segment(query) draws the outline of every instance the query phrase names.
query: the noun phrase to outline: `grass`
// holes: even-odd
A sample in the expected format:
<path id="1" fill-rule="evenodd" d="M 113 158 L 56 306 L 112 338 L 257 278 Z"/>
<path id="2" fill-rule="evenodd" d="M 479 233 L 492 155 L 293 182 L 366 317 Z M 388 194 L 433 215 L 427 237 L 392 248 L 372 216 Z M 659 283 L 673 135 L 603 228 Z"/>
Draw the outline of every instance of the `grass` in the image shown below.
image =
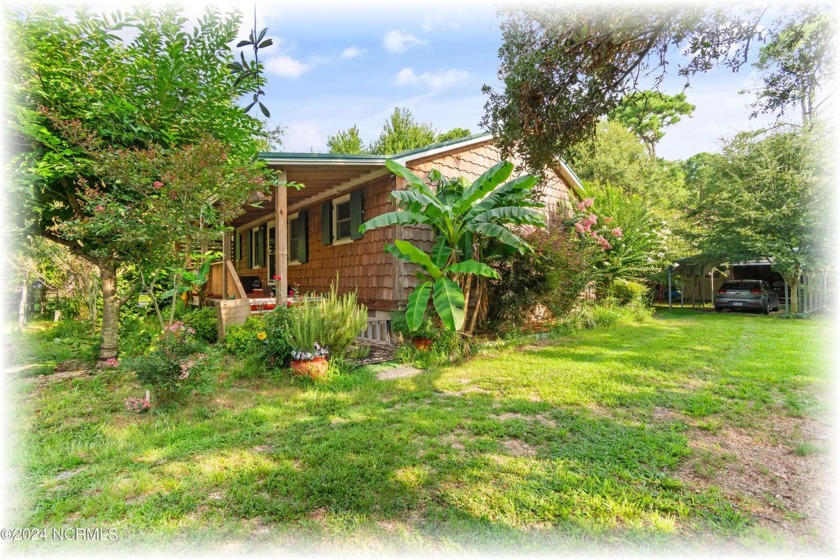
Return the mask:
<path id="1" fill-rule="evenodd" d="M 698 537 L 775 544 L 776 537 L 755 529 L 748 504 L 682 477 L 683 468 L 712 479 L 733 460 L 726 453 L 694 452 L 688 442 L 689 429 L 713 432 L 730 426 L 767 435 L 775 418 L 813 416 L 825 413 L 820 395 L 828 381 L 825 348 L 828 332 L 826 320 L 780 321 L 772 317 L 675 311 L 641 323 L 618 323 L 534 346 L 493 348 L 462 364 L 434 369 L 412 378 L 376 381 L 377 367 L 366 367 L 322 385 L 293 383 L 285 375 L 266 380 L 219 378 L 213 395 L 199 395 L 186 406 L 137 416 L 124 411 L 123 399 L 143 394 L 130 375 L 114 371 L 53 382 L 24 378 L 16 383 L 15 461 L 22 472 L 14 512 L 19 527 L 73 526 L 117 528 L 122 545 L 212 548 L 225 544 L 246 550 L 269 546 L 308 550 L 326 542 L 332 547 L 413 548 L 456 550 L 510 549 L 578 551 L 616 545 L 647 549 L 663 546 L 690 546 Z M 798 455 L 812 454 L 812 446 L 801 440 L 786 442 Z M 48 347 L 50 338 L 35 330 L 26 337 Z M 15 543 L 22 549 L 67 543 Z"/>

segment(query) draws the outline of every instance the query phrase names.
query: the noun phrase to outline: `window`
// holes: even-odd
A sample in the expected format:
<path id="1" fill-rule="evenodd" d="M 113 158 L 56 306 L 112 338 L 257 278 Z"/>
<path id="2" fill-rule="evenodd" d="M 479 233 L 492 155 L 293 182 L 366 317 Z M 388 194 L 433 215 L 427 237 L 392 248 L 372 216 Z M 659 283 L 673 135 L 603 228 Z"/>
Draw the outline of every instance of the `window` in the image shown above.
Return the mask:
<path id="1" fill-rule="evenodd" d="M 334 238 L 333 243 L 338 244 L 352 241 L 351 234 L 351 213 L 350 196 L 347 195 L 333 200 L 333 226 Z"/>
<path id="2" fill-rule="evenodd" d="M 289 217 L 288 231 L 289 239 L 288 245 L 289 249 L 289 264 L 301 264 L 301 249 L 302 235 L 305 233 L 300 226 L 300 213 L 296 213 Z"/>
<path id="3" fill-rule="evenodd" d="M 363 197 L 361 188 L 346 195 L 335 199 L 322 202 L 321 209 L 321 239 L 323 245 L 338 245 L 351 242 L 362 237 L 358 230 L 362 223 L 363 217 Z"/>
<path id="4" fill-rule="evenodd" d="M 251 229 L 250 234 L 251 239 L 250 248 L 251 263 L 252 268 L 260 268 L 265 265 L 265 239 L 266 225 Z"/>

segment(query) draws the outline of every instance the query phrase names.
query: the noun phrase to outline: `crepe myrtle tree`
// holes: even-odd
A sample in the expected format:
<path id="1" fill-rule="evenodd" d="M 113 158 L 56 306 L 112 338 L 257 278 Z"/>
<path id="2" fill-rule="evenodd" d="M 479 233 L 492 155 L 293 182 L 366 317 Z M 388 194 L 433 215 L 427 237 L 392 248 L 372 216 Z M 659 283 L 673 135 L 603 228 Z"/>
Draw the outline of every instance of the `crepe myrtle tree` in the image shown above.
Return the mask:
<path id="1" fill-rule="evenodd" d="M 371 229 L 396 225 L 426 225 L 434 231 L 435 239 L 431 252 L 427 253 L 408 241 L 396 240 L 384 249 L 398 258 L 417 265 L 420 269 L 417 274 L 421 283 L 408 298 L 406 316 L 407 325 L 413 331 L 421 327 L 430 299 L 443 327 L 453 332 L 463 330 L 473 278 L 498 278 L 498 273 L 485 263 L 491 256 L 482 257 L 478 249 L 482 237 L 496 239 L 502 247 L 524 253 L 532 248 L 507 225 L 545 226 L 544 216 L 534 208 L 542 206 L 529 196 L 538 178 L 528 175 L 507 181 L 513 169 L 513 163 L 504 160 L 490 168 L 471 184 L 462 179 L 446 179 L 436 169 L 429 173 L 428 178 L 434 189 L 401 164 L 389 159 L 385 164 L 389 170 L 407 182 L 407 190 L 394 190 L 391 195 L 397 202 L 399 210 L 380 215 L 362 224 L 358 230 L 362 233 Z"/>
<path id="2" fill-rule="evenodd" d="M 100 269 L 103 303 L 99 364 L 117 356 L 119 308 L 128 296 L 117 294 L 117 271 L 125 264 L 159 262 L 188 225 L 199 224 L 214 212 L 213 196 L 238 198 L 239 204 L 247 200 L 245 184 L 260 172 L 255 160 L 262 128 L 258 120 L 246 114 L 237 101 L 260 87 L 259 80 L 242 80 L 228 68 L 234 59 L 230 46 L 239 30 L 240 17 L 209 8 L 190 26 L 177 7 L 139 8 L 107 16 L 78 11 L 71 18 L 60 15 L 53 9 L 7 10 L 9 149 L 13 222 L 18 234 L 36 233 L 61 244 Z"/>

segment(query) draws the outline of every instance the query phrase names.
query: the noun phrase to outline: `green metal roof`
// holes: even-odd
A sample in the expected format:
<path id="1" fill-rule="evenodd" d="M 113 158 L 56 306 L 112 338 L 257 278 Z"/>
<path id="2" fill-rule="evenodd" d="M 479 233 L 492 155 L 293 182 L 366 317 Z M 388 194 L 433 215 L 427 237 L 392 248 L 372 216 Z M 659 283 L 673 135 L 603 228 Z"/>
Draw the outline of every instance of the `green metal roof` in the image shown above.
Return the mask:
<path id="1" fill-rule="evenodd" d="M 286 163 L 317 164 L 378 165 L 385 165 L 386 159 L 392 159 L 404 164 L 409 160 L 419 159 L 426 154 L 445 152 L 448 147 L 484 142 L 493 139 L 492 135 L 488 133 L 479 133 L 465 137 L 441 142 L 391 155 L 369 154 L 302 153 L 296 152 L 260 152 L 258 157 L 268 162 L 277 161 Z M 582 198 L 587 192 L 580 179 L 576 174 L 564 161 L 560 160 L 565 170 L 571 175 L 573 180 L 571 186 Z"/>
<path id="2" fill-rule="evenodd" d="M 357 162 L 361 164 L 367 163 L 374 164 L 380 163 L 384 165 L 385 159 L 404 159 L 409 157 L 439 150 L 443 148 L 460 144 L 467 144 L 484 138 L 488 140 L 493 137 L 487 133 L 482 133 L 441 142 L 391 155 L 369 154 L 351 154 L 317 153 L 275 152 L 259 152 L 258 158 L 268 161 L 275 159 L 309 161 L 321 161 L 325 163 L 340 161 Z"/>

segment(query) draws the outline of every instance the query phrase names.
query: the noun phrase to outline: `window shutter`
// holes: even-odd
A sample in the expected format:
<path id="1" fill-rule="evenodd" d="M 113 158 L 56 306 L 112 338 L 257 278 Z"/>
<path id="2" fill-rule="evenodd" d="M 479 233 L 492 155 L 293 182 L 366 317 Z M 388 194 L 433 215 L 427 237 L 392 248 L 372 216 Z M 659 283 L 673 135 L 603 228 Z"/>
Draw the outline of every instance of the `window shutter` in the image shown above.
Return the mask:
<path id="1" fill-rule="evenodd" d="M 249 229 L 246 233 L 247 235 L 243 234 L 244 238 L 248 242 L 243 247 L 246 252 L 247 258 L 247 268 L 252 268 L 254 267 L 252 251 L 251 248 L 253 244 L 253 232 Z"/>
<path id="2" fill-rule="evenodd" d="M 241 260 L 242 244 L 242 234 L 236 234 L 233 239 L 234 243 L 234 247 L 235 261 L 237 263 Z"/>
<path id="3" fill-rule="evenodd" d="M 259 248 L 258 257 L 259 266 L 266 266 L 267 228 L 267 224 L 260 227 L 258 234 L 259 238 L 259 242 L 258 247 Z"/>
<path id="4" fill-rule="evenodd" d="M 322 230 L 322 245 L 332 245 L 332 201 L 327 201 L 322 204 L 321 208 Z"/>
<path id="5" fill-rule="evenodd" d="M 301 210 L 295 223 L 298 228 L 298 240 L 299 246 L 298 250 L 299 262 L 304 263 L 308 262 L 308 241 L 307 237 L 308 229 L 308 212 L 305 210 Z"/>
<path id="6" fill-rule="evenodd" d="M 350 193 L 350 219 L 351 239 L 357 240 L 362 238 L 362 234 L 358 231 L 363 222 L 362 220 L 363 208 L 363 199 L 362 190 L 359 189 Z"/>

